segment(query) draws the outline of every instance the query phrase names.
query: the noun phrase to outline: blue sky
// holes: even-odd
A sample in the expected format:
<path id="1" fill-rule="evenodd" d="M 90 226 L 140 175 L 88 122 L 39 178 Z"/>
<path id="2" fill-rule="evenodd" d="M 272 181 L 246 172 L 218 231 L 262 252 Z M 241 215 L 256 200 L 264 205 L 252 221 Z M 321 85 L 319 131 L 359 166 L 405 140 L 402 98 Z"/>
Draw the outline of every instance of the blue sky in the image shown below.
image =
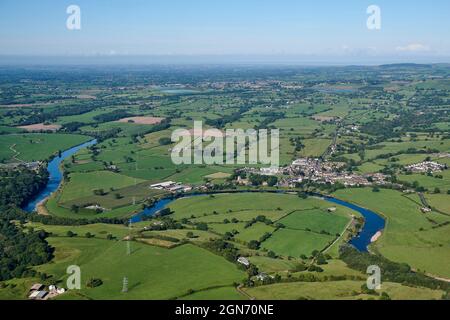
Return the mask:
<path id="1" fill-rule="evenodd" d="M 313 57 L 349 58 L 354 57 L 440 57 L 444 59 L 450 56 L 450 20 L 448 16 L 450 9 L 450 0 L 421 1 L 413 0 L 264 0 L 48 0 L 0 0 L 0 55 L 187 55 L 299 55 Z M 81 30 L 71 31 L 66 29 L 66 7 L 76 3 L 81 9 Z M 381 30 L 368 30 L 366 26 L 367 15 L 366 10 L 371 3 L 381 7 Z"/>

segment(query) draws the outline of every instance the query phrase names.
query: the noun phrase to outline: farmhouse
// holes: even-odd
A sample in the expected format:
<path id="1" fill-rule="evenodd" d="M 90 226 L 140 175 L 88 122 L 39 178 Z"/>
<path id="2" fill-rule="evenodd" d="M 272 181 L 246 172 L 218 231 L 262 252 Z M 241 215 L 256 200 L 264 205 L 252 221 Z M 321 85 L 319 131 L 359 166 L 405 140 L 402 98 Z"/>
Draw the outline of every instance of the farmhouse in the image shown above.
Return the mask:
<path id="1" fill-rule="evenodd" d="M 150 185 L 150 188 L 155 189 L 161 190 L 166 189 L 172 187 L 176 185 L 176 182 L 171 181 L 167 181 L 165 182 L 159 183 Z"/>
<path id="2" fill-rule="evenodd" d="M 421 210 L 423 213 L 428 213 L 432 211 L 432 209 L 427 207 L 422 207 Z"/>
<path id="3" fill-rule="evenodd" d="M 85 209 L 99 211 L 99 212 L 103 212 L 106 211 L 106 208 L 104 208 L 97 204 L 92 204 L 94 205 L 89 205 L 85 207 Z"/>
<path id="4" fill-rule="evenodd" d="M 249 260 L 247 258 L 243 257 L 239 257 L 237 260 L 237 262 L 244 265 L 245 266 L 249 266 L 250 264 Z"/>
<path id="5" fill-rule="evenodd" d="M 273 279 L 274 277 L 263 272 L 260 273 L 256 276 L 257 280 L 261 281 L 265 281 L 264 280 L 269 278 Z"/>
<path id="6" fill-rule="evenodd" d="M 168 182 L 164 182 L 156 184 L 150 185 L 150 189 L 165 190 L 173 193 L 180 192 L 187 192 L 192 190 L 192 187 L 190 186 L 171 181 L 166 181 Z"/>

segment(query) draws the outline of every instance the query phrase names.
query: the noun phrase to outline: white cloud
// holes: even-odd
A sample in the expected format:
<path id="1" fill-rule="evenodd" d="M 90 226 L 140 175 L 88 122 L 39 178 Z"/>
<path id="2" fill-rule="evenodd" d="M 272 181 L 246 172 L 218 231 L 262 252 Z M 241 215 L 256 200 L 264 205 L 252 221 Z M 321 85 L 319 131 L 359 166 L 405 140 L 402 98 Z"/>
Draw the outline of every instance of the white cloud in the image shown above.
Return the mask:
<path id="1" fill-rule="evenodd" d="M 426 52 L 430 51 L 430 47 L 429 46 L 418 43 L 412 43 L 405 46 L 398 46 L 396 49 L 396 51 L 403 52 Z"/>

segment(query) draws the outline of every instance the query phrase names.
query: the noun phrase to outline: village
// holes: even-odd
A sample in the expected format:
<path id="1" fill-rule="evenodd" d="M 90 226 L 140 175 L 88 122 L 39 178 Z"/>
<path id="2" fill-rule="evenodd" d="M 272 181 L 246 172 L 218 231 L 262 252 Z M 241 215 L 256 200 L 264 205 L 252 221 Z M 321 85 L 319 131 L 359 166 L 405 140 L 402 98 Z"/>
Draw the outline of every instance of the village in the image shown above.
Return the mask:
<path id="1" fill-rule="evenodd" d="M 324 161 L 316 158 L 299 158 L 290 165 L 282 168 L 245 168 L 239 171 L 247 176 L 251 174 L 257 175 L 274 176 L 280 176 L 276 185 L 280 187 L 294 187 L 299 183 L 306 181 L 322 184 L 329 184 L 333 185 L 339 183 L 349 187 L 358 186 L 383 185 L 387 183 L 389 176 L 381 173 L 360 174 L 344 171 L 345 163 L 339 162 Z M 237 183 L 243 185 L 250 184 L 249 179 L 242 179 L 240 174 L 237 179 Z"/>
<path id="2" fill-rule="evenodd" d="M 415 164 L 409 165 L 405 167 L 406 170 L 415 173 L 424 173 L 428 172 L 431 173 L 440 172 L 446 169 L 446 166 L 442 164 L 435 162 L 429 161 L 426 161 Z"/>

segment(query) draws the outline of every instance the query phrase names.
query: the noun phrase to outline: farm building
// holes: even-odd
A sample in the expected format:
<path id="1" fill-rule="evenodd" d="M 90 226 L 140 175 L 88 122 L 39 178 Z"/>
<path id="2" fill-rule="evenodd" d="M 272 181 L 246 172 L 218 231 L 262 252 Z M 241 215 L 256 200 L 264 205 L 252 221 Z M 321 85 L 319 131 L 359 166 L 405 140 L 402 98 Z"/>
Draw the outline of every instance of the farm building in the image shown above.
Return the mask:
<path id="1" fill-rule="evenodd" d="M 35 283 L 37 284 L 33 284 L 30 289 L 29 291 L 39 291 L 43 289 L 44 287 L 44 285 L 39 283 Z"/>
<path id="2" fill-rule="evenodd" d="M 250 264 L 250 262 L 248 261 L 249 260 L 243 257 L 239 257 L 237 260 L 237 262 L 242 264 L 246 266 L 249 266 Z"/>
<path id="3" fill-rule="evenodd" d="M 48 294 L 48 292 L 46 291 L 33 291 L 29 296 L 30 299 L 37 300 L 41 300 L 45 298 Z"/>

